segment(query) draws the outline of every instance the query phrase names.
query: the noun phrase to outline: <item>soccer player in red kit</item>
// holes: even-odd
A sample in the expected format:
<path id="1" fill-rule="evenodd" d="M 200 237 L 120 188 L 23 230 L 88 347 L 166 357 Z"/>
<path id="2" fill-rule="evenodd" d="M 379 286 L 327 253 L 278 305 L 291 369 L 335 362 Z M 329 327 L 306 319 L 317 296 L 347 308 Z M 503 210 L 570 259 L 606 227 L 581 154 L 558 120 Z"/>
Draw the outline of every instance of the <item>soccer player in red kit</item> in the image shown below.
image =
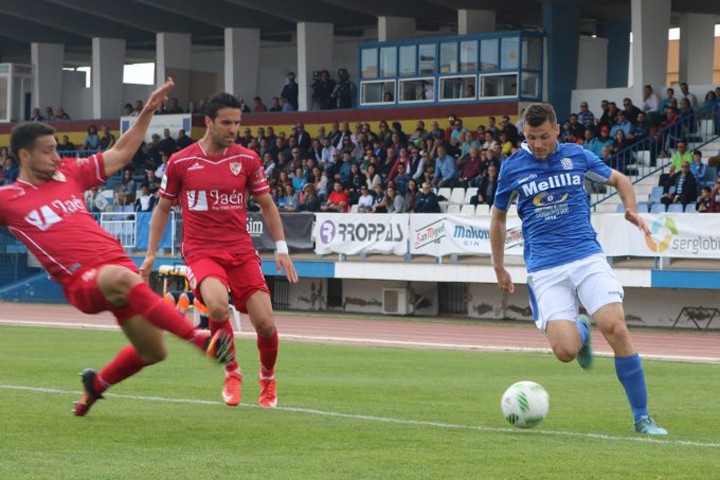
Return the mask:
<path id="1" fill-rule="evenodd" d="M 11 149 L 21 165 L 16 183 L 0 188 L 0 222 L 32 252 L 55 281 L 61 284 L 69 302 L 84 313 L 112 312 L 130 342 L 99 372 L 88 369 L 81 373 L 84 390 L 74 408 L 75 416 L 84 416 L 107 388 L 136 373 L 144 367 L 163 360 L 166 354 L 162 339 L 162 330 L 171 332 L 224 363 L 230 361 L 229 341 L 226 334 L 211 337 L 208 333 L 200 331 L 148 287 L 139 274 L 136 266 L 116 239 L 100 227 L 86 209 L 82 193 L 100 184 L 129 163 L 144 138 L 154 111 L 162 106 L 174 84 L 169 80 L 152 93 L 136 122 L 111 149 L 87 158 L 62 158 L 58 155 L 54 129 L 49 125 L 37 122 L 20 124 L 13 128 L 11 135 Z"/>
<path id="2" fill-rule="evenodd" d="M 278 274 L 284 269 L 288 280 L 294 284 L 299 280 L 289 254 L 279 213 L 272 199 L 261 161 L 256 153 L 235 143 L 241 119 L 241 103 L 229 93 L 218 93 L 208 100 L 205 116 L 206 132 L 201 140 L 176 153 L 170 158 L 160 192 L 160 199 L 152 217 L 147 255 L 140 272 L 147 279 L 153 266 L 159 241 L 166 227 L 171 207 L 176 200 L 180 203 L 183 215 L 183 233 L 182 254 L 188 266 L 187 277 L 196 295 L 209 310 L 211 334 L 223 330 L 232 335 L 233 329 L 229 320 L 229 289 L 236 309 L 248 314 L 256 332 L 261 366 L 259 374 L 260 392 L 258 405 L 271 409 L 277 405 L 275 366 L 278 349 L 278 338 L 269 291 L 247 227 L 247 199 L 253 195 L 261 209 L 268 228 L 276 243 L 276 259 Z M 224 402 L 234 407 L 240 403 L 242 377 L 237 360 L 226 364 L 226 375 L 222 391 Z"/>

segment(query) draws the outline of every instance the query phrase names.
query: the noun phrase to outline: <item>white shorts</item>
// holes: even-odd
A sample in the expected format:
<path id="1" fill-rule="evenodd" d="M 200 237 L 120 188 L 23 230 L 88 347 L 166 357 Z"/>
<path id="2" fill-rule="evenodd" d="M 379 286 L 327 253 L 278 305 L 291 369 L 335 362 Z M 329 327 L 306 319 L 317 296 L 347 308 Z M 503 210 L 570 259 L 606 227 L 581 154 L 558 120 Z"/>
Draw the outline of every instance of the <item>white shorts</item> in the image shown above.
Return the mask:
<path id="1" fill-rule="evenodd" d="M 623 302 L 624 291 L 603 254 L 599 253 L 570 263 L 542 270 L 528 274 L 527 283 L 534 320 L 538 329 L 545 331 L 547 322 L 557 320 L 575 320 L 580 304 L 592 315 L 605 305 Z"/>

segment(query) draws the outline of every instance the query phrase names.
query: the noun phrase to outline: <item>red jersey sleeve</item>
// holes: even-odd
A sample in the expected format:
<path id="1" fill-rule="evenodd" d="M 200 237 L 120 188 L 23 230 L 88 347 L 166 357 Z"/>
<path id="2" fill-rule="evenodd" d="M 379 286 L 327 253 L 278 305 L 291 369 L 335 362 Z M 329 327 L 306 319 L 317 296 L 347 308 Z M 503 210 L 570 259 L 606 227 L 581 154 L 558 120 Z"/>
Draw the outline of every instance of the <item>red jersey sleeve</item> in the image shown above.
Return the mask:
<path id="1" fill-rule="evenodd" d="M 250 171 L 247 188 L 250 195 L 255 196 L 270 192 L 270 190 L 263 166 L 258 155 L 253 152 L 252 159 L 249 161 Z"/>
<path id="2" fill-rule="evenodd" d="M 159 191 L 159 195 L 170 200 L 178 201 L 181 186 L 181 182 L 179 168 L 176 162 L 171 158 L 168 163 L 165 173 L 161 182 L 161 187 Z"/>
<path id="3" fill-rule="evenodd" d="M 61 168 L 62 173 L 75 179 L 81 186 L 83 190 L 88 190 L 105 182 L 108 178 L 105 169 L 103 157 L 103 153 L 99 153 L 86 158 L 78 158 L 65 160 Z"/>

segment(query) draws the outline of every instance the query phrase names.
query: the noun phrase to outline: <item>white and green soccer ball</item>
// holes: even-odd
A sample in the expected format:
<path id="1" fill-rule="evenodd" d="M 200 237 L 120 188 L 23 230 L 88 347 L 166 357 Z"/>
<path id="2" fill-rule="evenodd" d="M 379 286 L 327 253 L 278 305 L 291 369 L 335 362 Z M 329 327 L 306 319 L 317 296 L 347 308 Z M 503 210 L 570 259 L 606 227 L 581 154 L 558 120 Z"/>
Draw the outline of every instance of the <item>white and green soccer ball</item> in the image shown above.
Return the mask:
<path id="1" fill-rule="evenodd" d="M 539 384 L 531 381 L 521 381 L 512 385 L 504 392 L 501 402 L 501 408 L 504 416 L 509 423 L 517 427 L 524 428 L 531 428 L 539 424 L 547 416 L 549 408 L 549 396 L 547 391 Z"/>

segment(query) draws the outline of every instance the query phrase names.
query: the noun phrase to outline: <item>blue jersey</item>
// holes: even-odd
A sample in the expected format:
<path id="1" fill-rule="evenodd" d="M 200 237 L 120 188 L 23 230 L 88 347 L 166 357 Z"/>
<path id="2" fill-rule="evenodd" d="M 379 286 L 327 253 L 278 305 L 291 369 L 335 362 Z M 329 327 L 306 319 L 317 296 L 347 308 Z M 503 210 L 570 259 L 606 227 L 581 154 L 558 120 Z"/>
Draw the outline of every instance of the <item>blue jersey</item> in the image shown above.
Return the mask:
<path id="1" fill-rule="evenodd" d="M 543 161 L 532 155 L 527 144 L 523 143 L 522 148 L 502 163 L 494 203 L 495 208 L 506 210 L 513 196 L 518 194 L 518 213 L 521 218 L 524 241 L 524 256 L 528 273 L 572 262 L 603 251 L 590 221 L 590 206 L 585 184 L 586 177 L 594 181 L 605 182 L 610 178 L 612 170 L 593 153 L 575 144 L 557 144 L 556 152 Z"/>

